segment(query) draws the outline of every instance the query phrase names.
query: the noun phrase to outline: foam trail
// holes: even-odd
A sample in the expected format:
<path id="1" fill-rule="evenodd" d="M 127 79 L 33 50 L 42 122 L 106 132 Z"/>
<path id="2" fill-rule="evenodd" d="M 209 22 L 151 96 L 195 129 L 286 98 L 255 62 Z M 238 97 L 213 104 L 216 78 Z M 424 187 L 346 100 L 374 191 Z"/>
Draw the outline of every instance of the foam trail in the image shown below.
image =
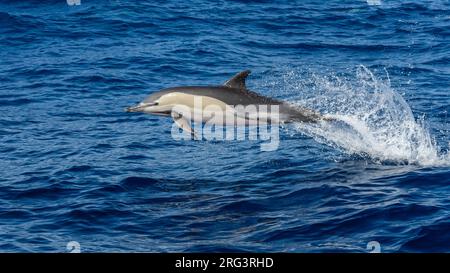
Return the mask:
<path id="1" fill-rule="evenodd" d="M 344 153 L 364 156 L 378 162 L 394 162 L 400 164 L 416 164 L 426 166 L 450 166 L 450 157 L 448 153 L 439 153 L 439 148 L 426 127 L 423 118 L 416 120 L 409 106 L 402 96 L 391 89 L 389 77 L 385 80 L 378 79 L 365 66 L 360 66 L 354 78 L 350 80 L 335 76 L 327 77 L 312 75 L 309 83 L 300 84 L 301 88 L 307 88 L 312 92 L 312 96 L 300 99 L 297 103 L 311 108 L 317 109 L 338 120 L 337 122 L 325 122 L 318 124 L 295 124 L 296 129 L 320 142 L 341 149 Z"/>

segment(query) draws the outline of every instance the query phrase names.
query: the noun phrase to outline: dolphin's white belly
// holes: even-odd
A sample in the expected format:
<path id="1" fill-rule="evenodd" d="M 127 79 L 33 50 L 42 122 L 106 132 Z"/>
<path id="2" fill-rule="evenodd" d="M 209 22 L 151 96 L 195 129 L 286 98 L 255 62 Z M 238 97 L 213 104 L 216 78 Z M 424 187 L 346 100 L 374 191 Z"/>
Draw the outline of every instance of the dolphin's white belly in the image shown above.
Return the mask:
<path id="1" fill-rule="evenodd" d="M 230 106 L 219 100 L 211 97 L 203 96 L 197 96 L 189 94 L 175 92 L 165 96 L 164 99 L 166 104 L 172 104 L 173 106 L 172 110 L 180 113 L 186 118 L 198 123 L 204 123 L 212 125 L 225 126 L 249 126 L 278 122 L 279 118 L 278 111 L 268 110 L 269 107 L 256 105 L 248 106 Z"/>
<path id="2" fill-rule="evenodd" d="M 279 117 L 278 113 L 256 112 L 245 112 L 239 111 L 228 105 L 226 110 L 222 111 L 219 109 L 214 110 L 210 109 L 200 110 L 191 109 L 191 119 L 195 122 L 200 123 L 204 123 L 212 125 L 225 126 L 253 126 L 271 123 L 275 123 L 279 122 Z"/>

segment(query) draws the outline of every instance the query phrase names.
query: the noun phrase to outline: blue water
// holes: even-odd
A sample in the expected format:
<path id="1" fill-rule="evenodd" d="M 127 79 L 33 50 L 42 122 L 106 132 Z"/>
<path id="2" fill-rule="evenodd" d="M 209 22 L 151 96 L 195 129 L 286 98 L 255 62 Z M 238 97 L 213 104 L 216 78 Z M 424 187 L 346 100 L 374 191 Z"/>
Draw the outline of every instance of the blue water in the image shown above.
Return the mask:
<path id="1" fill-rule="evenodd" d="M 66 246 L 69 241 L 78 241 L 82 252 L 173 251 L 197 252 L 201 251 L 366 252 L 369 241 L 378 241 L 382 252 L 450 252 L 450 159 L 449 154 L 450 2 L 442 0 L 389 1 L 338 0 L 328 1 L 167 1 L 81 0 L 81 6 L 68 6 L 65 0 L 1 1 L 0 15 L 0 252 L 67 252 Z M 243 69 L 251 69 L 252 73 L 247 82 L 249 88 L 260 93 L 314 109 L 342 120 L 340 124 L 320 126 L 297 124 L 281 127 L 279 149 L 270 152 L 260 151 L 260 141 L 176 141 L 170 136 L 172 122 L 169 118 L 124 112 L 124 108 L 140 101 L 152 92 L 170 86 L 219 84 Z"/>

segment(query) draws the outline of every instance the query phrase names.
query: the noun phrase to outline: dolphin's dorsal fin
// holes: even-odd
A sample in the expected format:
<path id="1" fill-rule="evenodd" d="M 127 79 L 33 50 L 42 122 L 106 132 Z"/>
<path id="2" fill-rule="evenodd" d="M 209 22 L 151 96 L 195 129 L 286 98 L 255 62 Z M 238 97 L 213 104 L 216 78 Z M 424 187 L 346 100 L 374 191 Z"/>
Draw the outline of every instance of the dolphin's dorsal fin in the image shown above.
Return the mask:
<path id="1" fill-rule="evenodd" d="M 247 89 L 246 86 L 245 81 L 247 77 L 251 72 L 250 70 L 247 70 L 240 72 L 235 75 L 230 79 L 224 83 L 225 86 L 242 90 L 246 90 Z"/>

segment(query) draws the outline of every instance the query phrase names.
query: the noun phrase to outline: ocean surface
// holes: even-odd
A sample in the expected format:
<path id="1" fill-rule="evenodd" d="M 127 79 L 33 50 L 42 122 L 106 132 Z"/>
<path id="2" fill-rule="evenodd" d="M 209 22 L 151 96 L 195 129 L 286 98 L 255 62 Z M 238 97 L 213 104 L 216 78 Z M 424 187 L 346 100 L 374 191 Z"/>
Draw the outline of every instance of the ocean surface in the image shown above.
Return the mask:
<path id="1" fill-rule="evenodd" d="M 0 1 L 0 252 L 247 252 L 450 252 L 450 119 L 450 1 L 337 0 L 271 1 L 167 1 L 81 0 L 80 5 L 70 5 L 64 0 Z M 159 89 L 181 85 L 217 85 L 246 68 L 253 71 L 246 83 L 251 90 L 320 112 L 340 120 L 332 123 L 282 125 L 279 146 L 275 151 L 261 151 L 262 140 L 230 141 L 182 141 L 171 138 L 172 119 L 163 117 L 124 112 L 124 108 L 135 104 Z"/>

